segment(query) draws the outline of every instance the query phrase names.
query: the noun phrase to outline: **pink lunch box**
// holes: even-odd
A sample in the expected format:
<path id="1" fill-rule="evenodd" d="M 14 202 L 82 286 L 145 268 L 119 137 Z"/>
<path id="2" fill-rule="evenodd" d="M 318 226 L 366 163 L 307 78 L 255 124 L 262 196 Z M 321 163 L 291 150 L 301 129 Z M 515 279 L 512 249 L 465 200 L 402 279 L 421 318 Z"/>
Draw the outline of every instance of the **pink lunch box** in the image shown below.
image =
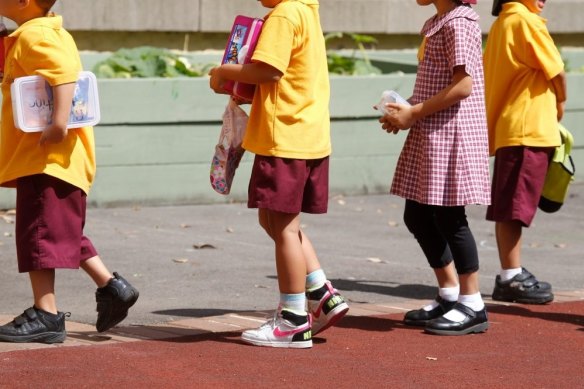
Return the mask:
<path id="1" fill-rule="evenodd" d="M 240 64 L 245 64 L 250 63 L 254 51 L 264 22 L 262 19 L 238 15 L 235 19 L 222 61 L 222 65 L 231 63 Z M 233 96 L 248 102 L 252 102 L 255 89 L 255 85 L 229 81 L 223 87 Z"/>

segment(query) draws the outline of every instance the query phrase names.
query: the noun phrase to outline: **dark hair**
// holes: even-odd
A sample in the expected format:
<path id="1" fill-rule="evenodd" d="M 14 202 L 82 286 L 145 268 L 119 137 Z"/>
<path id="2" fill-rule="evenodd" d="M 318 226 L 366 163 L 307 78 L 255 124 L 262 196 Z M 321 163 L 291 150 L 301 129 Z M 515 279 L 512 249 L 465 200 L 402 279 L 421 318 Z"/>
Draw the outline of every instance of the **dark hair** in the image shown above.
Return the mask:
<path id="1" fill-rule="evenodd" d="M 464 2 L 461 0 L 453 0 L 453 2 L 459 6 L 464 5 L 470 7 L 470 4 L 466 3 L 462 3 Z"/>
<path id="2" fill-rule="evenodd" d="M 494 16 L 498 16 L 500 13 L 502 9 L 502 5 L 505 3 L 511 2 L 515 0 L 495 0 L 493 1 L 492 14 Z"/>
<path id="3" fill-rule="evenodd" d="M 56 2 L 56 0 L 34 0 L 40 8 L 47 12 L 51 9 Z"/>

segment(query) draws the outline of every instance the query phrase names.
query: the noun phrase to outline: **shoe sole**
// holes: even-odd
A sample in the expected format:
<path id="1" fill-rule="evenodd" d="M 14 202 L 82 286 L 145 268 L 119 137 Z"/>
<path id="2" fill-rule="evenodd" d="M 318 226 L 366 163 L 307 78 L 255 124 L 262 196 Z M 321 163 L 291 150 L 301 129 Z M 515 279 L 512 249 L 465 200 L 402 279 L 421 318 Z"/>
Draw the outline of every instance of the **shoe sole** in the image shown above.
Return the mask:
<path id="1" fill-rule="evenodd" d="M 263 341 L 252 339 L 247 338 L 242 334 L 241 338 L 243 342 L 256 346 L 266 347 L 281 348 L 292 348 L 297 349 L 312 348 L 313 344 L 312 340 L 305 341 L 289 342 L 277 342 Z"/>
<path id="2" fill-rule="evenodd" d="M 554 300 L 554 295 L 550 294 L 549 296 L 537 298 L 505 298 L 505 297 L 493 294 L 492 297 L 493 300 L 498 301 L 516 303 L 524 304 L 541 305 L 549 303 Z"/>
<path id="3" fill-rule="evenodd" d="M 403 323 L 409 326 L 420 327 L 425 327 L 429 320 L 416 321 L 414 320 L 406 320 L 404 319 Z"/>
<path id="4" fill-rule="evenodd" d="M 345 303 L 343 303 L 331 310 L 327 316 L 328 320 L 327 320 L 326 324 L 317 330 L 315 330 L 313 324 L 312 335 L 314 336 L 324 331 L 334 325 L 340 320 L 344 317 L 349 310 L 349 306 Z"/>
<path id="5" fill-rule="evenodd" d="M 46 344 L 63 343 L 65 340 L 67 335 L 66 332 L 47 332 L 43 333 L 24 336 L 14 336 L 0 335 L 0 341 L 4 342 L 19 343 L 42 343 Z"/>
<path id="6" fill-rule="evenodd" d="M 473 326 L 460 331 L 454 330 L 444 330 L 428 328 L 425 328 L 425 332 L 440 335 L 454 336 L 465 335 L 475 333 L 482 333 L 488 330 L 489 325 L 488 321 L 483 323 L 480 323 Z"/>
<path id="7" fill-rule="evenodd" d="M 139 293 L 136 289 L 132 293 L 132 297 L 127 301 L 117 307 L 112 313 L 112 319 L 102 328 L 97 328 L 98 332 L 104 332 L 112 328 L 121 322 L 127 317 L 129 309 L 135 304 L 139 297 Z"/>

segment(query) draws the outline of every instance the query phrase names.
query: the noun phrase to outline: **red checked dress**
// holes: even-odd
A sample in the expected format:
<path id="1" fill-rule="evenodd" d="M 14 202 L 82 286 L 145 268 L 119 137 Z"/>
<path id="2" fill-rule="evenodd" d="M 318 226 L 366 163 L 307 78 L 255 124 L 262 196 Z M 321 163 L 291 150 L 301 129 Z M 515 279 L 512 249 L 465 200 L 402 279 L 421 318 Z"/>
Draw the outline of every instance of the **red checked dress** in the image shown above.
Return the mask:
<path id="1" fill-rule="evenodd" d="M 473 81 L 472 93 L 469 97 L 446 109 L 426 117 L 413 125 L 409 132 L 398 161 L 391 189 L 392 194 L 424 204 L 444 206 L 462 206 L 472 204 L 490 204 L 490 178 L 489 173 L 488 134 L 485 108 L 481 32 L 477 22 L 478 16 L 470 7 L 460 6 L 445 15 L 435 16 L 427 21 L 421 31 L 425 41 L 420 50 L 420 60 L 413 95 L 410 101 L 413 105 L 431 98 L 451 83 L 454 66 L 463 65 Z"/>

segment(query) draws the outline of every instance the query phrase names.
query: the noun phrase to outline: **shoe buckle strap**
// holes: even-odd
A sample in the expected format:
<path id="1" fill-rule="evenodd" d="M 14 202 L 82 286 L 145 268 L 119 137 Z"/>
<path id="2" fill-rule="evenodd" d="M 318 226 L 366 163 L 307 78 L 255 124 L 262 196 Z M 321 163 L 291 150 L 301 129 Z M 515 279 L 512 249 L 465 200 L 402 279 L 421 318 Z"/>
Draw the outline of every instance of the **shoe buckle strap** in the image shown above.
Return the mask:
<path id="1" fill-rule="evenodd" d="M 467 306 L 461 303 L 456 303 L 453 308 L 461 312 L 469 317 L 474 318 L 476 317 L 476 313 L 474 310 Z"/>
<path id="2" fill-rule="evenodd" d="M 31 308 L 26 309 L 23 313 L 14 319 L 15 324 L 19 326 L 20 326 L 30 321 L 33 321 L 37 319 L 37 314 L 35 309 L 31 307 Z"/>
<path id="3" fill-rule="evenodd" d="M 525 272 L 521 274 L 516 278 L 517 282 L 519 282 L 525 287 L 530 288 L 536 286 L 539 282 L 535 277 L 535 276 L 528 272 Z"/>
<path id="4" fill-rule="evenodd" d="M 533 277 L 527 279 L 522 282 L 522 285 L 527 288 L 532 288 L 538 285 L 539 282 Z"/>

